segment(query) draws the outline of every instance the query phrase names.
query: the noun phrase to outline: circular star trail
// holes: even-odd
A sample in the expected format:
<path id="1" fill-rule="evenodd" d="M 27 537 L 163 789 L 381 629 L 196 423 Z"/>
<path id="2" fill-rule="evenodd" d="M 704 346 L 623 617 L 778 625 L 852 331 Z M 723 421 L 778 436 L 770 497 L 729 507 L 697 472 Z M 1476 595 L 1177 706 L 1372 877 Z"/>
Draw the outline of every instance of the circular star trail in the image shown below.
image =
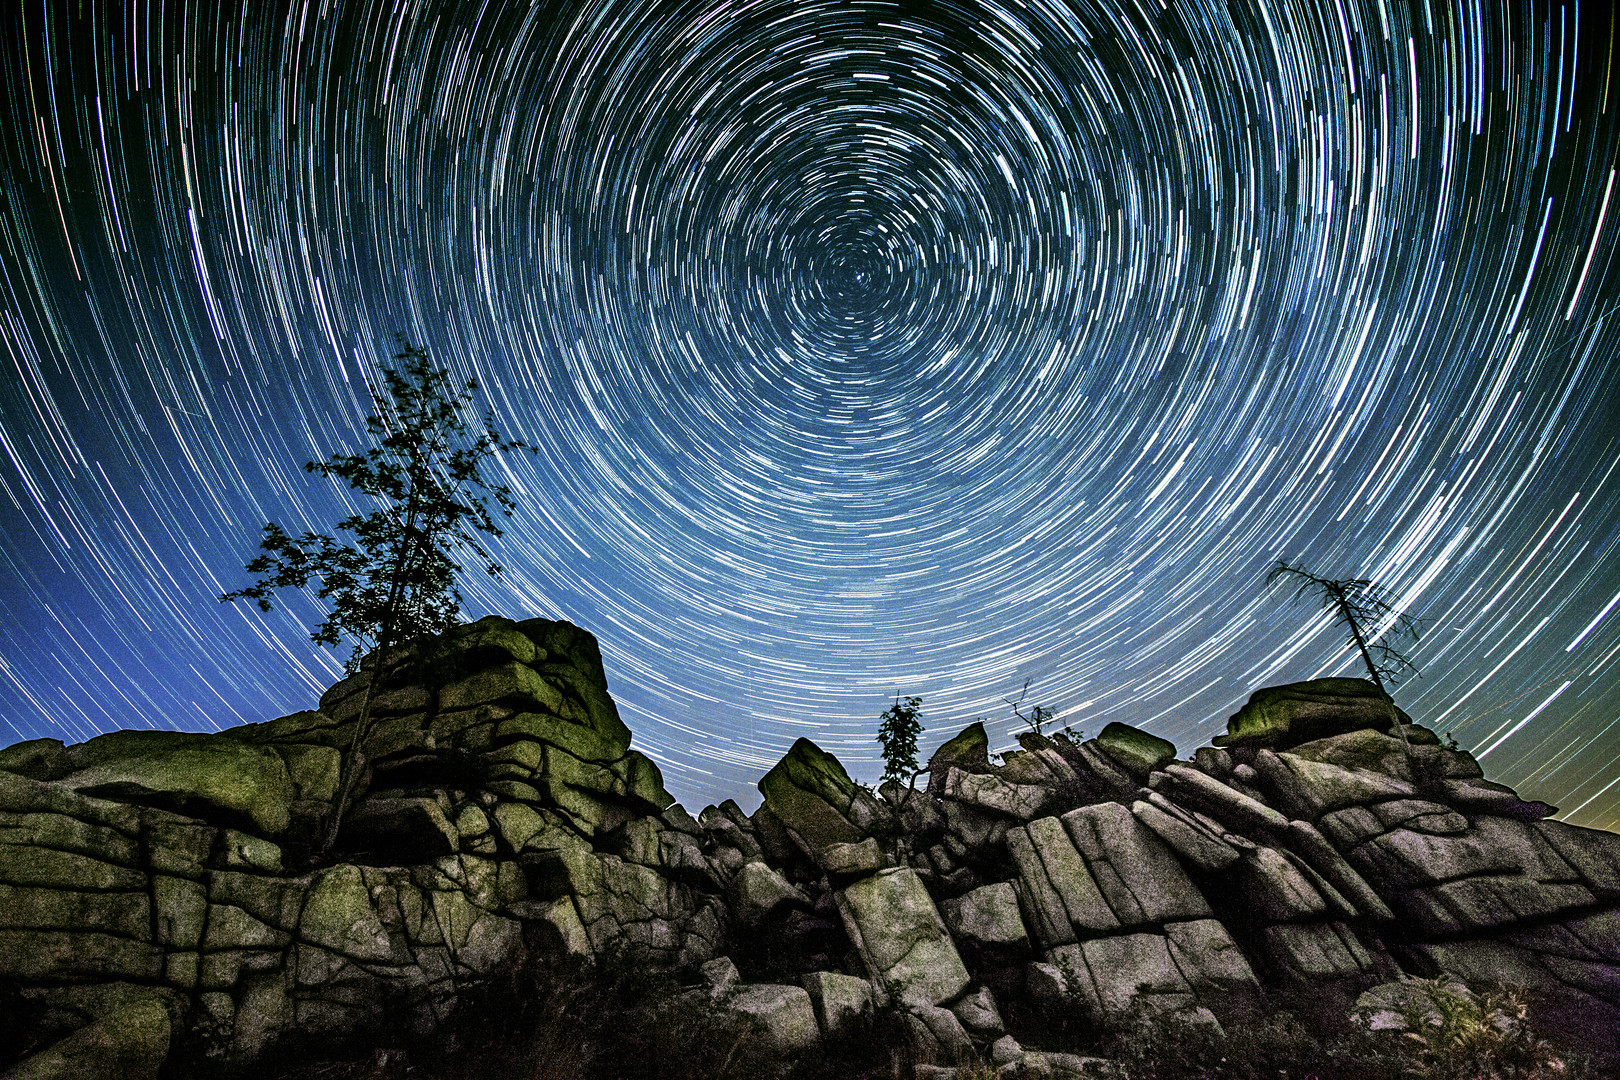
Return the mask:
<path id="1" fill-rule="evenodd" d="M 29 0 L 7 25 L 0 250 L 0 513 L 0 735 L 78 740 L 118 726 L 208 729 L 309 707 L 342 659 L 306 640 L 318 606 L 295 594 L 269 615 L 215 598 L 241 585 L 263 522 L 324 531 L 356 505 L 301 464 L 365 445 L 366 388 L 403 334 L 480 390 L 501 431 L 540 447 L 502 465 L 519 505 L 495 551 L 507 574 L 464 581 L 469 614 L 567 617 L 599 636 L 614 694 L 638 742 L 689 806 L 738 796 L 799 736 L 811 736 L 867 780 L 877 776 L 876 716 L 896 692 L 924 697 L 925 749 L 982 715 L 1005 746 L 1020 727 L 1006 701 L 1023 691 L 1087 734 L 1114 719 L 1147 727 L 1190 751 L 1258 686 L 1356 671 L 1356 658 L 1326 614 L 1263 582 L 1275 559 L 1382 584 L 1423 627 L 1399 702 L 1482 757 L 1488 772 L 1594 826 L 1620 823 L 1620 291 L 1614 17 L 1599 4 L 815 0 L 700 3 L 81 3 Z"/>

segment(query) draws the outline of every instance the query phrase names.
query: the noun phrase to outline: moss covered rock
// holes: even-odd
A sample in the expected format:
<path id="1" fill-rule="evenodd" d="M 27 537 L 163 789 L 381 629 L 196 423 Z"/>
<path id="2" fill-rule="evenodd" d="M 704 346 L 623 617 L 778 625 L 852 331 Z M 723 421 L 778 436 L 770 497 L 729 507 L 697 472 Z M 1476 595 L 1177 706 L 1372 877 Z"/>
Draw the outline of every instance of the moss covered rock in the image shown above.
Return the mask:
<path id="1" fill-rule="evenodd" d="M 1227 733 L 1212 740 L 1217 747 L 1290 748 L 1299 744 L 1364 729 L 1389 731 L 1395 723 L 1410 724 L 1412 720 L 1369 680 L 1349 678 L 1326 678 L 1257 690 L 1245 705 L 1228 720 Z"/>

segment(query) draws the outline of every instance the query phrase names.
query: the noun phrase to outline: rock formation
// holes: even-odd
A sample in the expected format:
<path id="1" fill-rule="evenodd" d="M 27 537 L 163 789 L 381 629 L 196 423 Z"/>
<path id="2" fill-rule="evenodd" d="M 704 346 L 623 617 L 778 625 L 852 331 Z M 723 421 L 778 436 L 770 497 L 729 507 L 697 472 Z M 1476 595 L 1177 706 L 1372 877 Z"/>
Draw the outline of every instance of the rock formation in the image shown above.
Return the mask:
<path id="1" fill-rule="evenodd" d="M 1228 722 L 1228 734 L 1182 761 L 1166 741 L 1118 723 L 1081 742 L 1029 733 L 995 764 L 982 725 L 973 725 L 937 750 L 921 785 L 865 788 L 813 742 L 801 739 L 758 784 L 765 801 L 750 815 L 730 800 L 693 818 L 664 791 L 657 765 L 628 746 L 592 636 L 566 623 L 489 618 L 397 653 L 380 678 L 367 774 L 334 853 L 310 865 L 369 676 L 349 677 L 322 696 L 319 709 L 209 735 L 123 730 L 72 747 L 41 739 L 0 750 L 0 986 L 33 1041 L 17 1076 L 151 1077 L 172 1052 L 240 1066 L 290 1035 L 347 1037 L 384 1021 L 430 1033 L 469 991 L 524 955 L 624 956 L 692 973 L 730 1007 L 760 1020 L 786 1060 L 883 1009 L 898 1012 L 916 1043 L 941 1061 L 972 1052 L 1012 1072 L 1041 1055 L 1007 1033 L 1039 1031 L 1041 1018 L 1075 1010 L 1100 1023 L 1142 1007 L 1212 1025 L 1240 1019 L 1278 989 L 1305 987 L 1342 1003 L 1405 972 L 1521 982 L 1600 1041 L 1620 1029 L 1620 837 L 1547 819 L 1553 807 L 1521 800 L 1357 679 L 1328 679 L 1262 690 Z M 1079 1064 L 1048 1053 L 1039 1064 L 1060 1073 Z"/>

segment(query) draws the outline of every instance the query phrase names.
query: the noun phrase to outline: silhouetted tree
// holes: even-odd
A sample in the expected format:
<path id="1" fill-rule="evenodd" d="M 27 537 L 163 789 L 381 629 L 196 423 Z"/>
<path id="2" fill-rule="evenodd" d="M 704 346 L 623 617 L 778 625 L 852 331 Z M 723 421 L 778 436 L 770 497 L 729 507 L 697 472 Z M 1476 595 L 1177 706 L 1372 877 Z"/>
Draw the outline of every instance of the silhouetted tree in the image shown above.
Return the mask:
<path id="1" fill-rule="evenodd" d="M 922 699 L 917 696 L 901 697 L 897 692 L 895 702 L 880 715 L 881 722 L 877 737 L 885 763 L 884 780 L 905 780 L 919 772 L 917 761 L 917 742 L 923 728 L 920 718 Z"/>
<path id="2" fill-rule="evenodd" d="M 1043 725 L 1053 718 L 1053 712 L 1040 704 L 1034 704 L 1027 715 L 1022 710 L 1022 704 L 1026 698 L 1031 680 L 1025 679 L 1019 699 L 1004 698 L 1018 719 L 1028 726 L 1035 735 L 1043 735 Z"/>
<path id="3" fill-rule="evenodd" d="M 389 650 L 411 639 L 444 631 L 457 623 L 462 599 L 454 584 L 463 567 L 452 557 L 459 549 L 473 553 L 492 577 L 502 573 L 475 534 L 502 535 L 486 500 L 492 499 L 505 517 L 515 508 L 509 487 L 487 481 L 480 469 L 496 452 L 535 448 L 521 441 L 501 438 L 490 414 L 476 427 L 465 418 L 478 383 L 469 377 L 459 392 L 450 392 L 447 373 L 434 367 L 425 350 L 403 341 L 393 366 L 382 369 L 383 388 L 369 387 L 375 408 L 365 425 L 375 444 L 363 452 L 305 463 L 305 471 L 341 480 L 380 505 L 369 512 L 352 514 L 336 523 L 335 532 L 351 534 L 352 541 L 310 531 L 295 539 L 274 522 L 264 525 L 260 554 L 245 566 L 249 573 L 261 575 L 256 584 L 221 595 L 221 601 L 254 600 L 263 611 L 272 610 L 271 592 L 283 588 L 304 588 L 312 577 L 320 582 L 316 596 L 331 603 L 331 611 L 310 635 L 313 641 L 335 647 L 346 638 L 355 643 L 345 669 L 355 673 L 370 665 L 371 674 L 347 753 L 343 755 L 338 794 L 317 855 L 324 856 L 332 847 L 365 762 L 364 743 L 370 732 L 372 703 Z"/>
<path id="4" fill-rule="evenodd" d="M 1416 667 L 1405 654 L 1389 643 L 1391 638 L 1409 637 L 1416 640 L 1419 622 L 1395 610 L 1392 597 L 1386 590 L 1367 579 L 1326 579 L 1280 559 L 1267 575 L 1267 584 L 1288 575 L 1301 579 L 1295 597 L 1314 593 L 1343 623 L 1367 670 L 1370 679 L 1386 697 L 1390 696 L 1386 680 L 1392 683 L 1407 670 L 1416 671 Z M 1387 621 L 1389 625 L 1376 639 L 1371 638 L 1378 625 Z"/>

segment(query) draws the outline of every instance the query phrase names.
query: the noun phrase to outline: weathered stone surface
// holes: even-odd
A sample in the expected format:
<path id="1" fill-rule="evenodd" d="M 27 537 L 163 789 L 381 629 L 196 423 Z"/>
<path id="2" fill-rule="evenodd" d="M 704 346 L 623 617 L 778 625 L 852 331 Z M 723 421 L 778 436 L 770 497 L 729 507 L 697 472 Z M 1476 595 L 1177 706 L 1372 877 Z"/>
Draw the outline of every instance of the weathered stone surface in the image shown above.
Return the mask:
<path id="1" fill-rule="evenodd" d="M 860 1030 L 874 1018 L 875 1007 L 870 984 L 866 980 L 838 972 L 818 971 L 801 976 L 801 984 L 807 992 L 814 1007 L 816 1019 L 823 1034 L 829 1037 L 844 1036 Z"/>
<path id="2" fill-rule="evenodd" d="M 1262 846 L 1246 853 L 1241 863 L 1244 873 L 1244 895 L 1249 906 L 1267 920 L 1274 922 L 1292 922 L 1313 919 L 1325 914 L 1328 906 L 1321 894 L 1297 868 L 1277 850 Z"/>
<path id="3" fill-rule="evenodd" d="M 1575 827 L 1563 822 L 1545 820 L 1534 823 L 1533 827 L 1575 870 L 1596 895 L 1607 900 L 1620 899 L 1620 835 L 1610 832 Z"/>
<path id="4" fill-rule="evenodd" d="M 1342 856 L 1315 827 L 1307 822 L 1295 820 L 1290 822 L 1287 831 L 1287 841 L 1291 849 L 1355 907 L 1357 913 L 1375 921 L 1388 922 L 1394 917 L 1386 903 L 1371 886 Z"/>
<path id="5" fill-rule="evenodd" d="M 943 901 L 939 906 L 946 925 L 956 940 L 1018 952 L 1026 950 L 1029 945 L 1028 934 L 1019 910 L 1016 894 L 1009 882 L 997 882 L 971 891 L 963 896 Z"/>
<path id="6" fill-rule="evenodd" d="M 1175 759 L 1176 749 L 1173 743 L 1142 730 L 1119 722 L 1110 722 L 1097 736 L 1097 743 L 1123 770 L 1139 782 L 1145 779 L 1150 772 Z"/>
<path id="7" fill-rule="evenodd" d="M 1272 758 L 1285 765 L 1296 781 L 1296 786 L 1312 818 L 1349 806 L 1373 804 L 1389 800 L 1414 798 L 1418 793 L 1411 784 L 1376 771 L 1355 766 L 1343 766 L 1316 761 L 1283 751 Z"/>
<path id="8" fill-rule="evenodd" d="M 926 1004 L 917 1004 L 908 1007 L 904 1017 L 915 1044 L 923 1056 L 946 1061 L 962 1060 L 974 1053 L 974 1046 L 971 1038 L 956 1015 L 947 1008 Z"/>
<path id="9" fill-rule="evenodd" d="M 823 848 L 820 863 L 821 867 L 831 875 L 855 875 L 868 873 L 883 868 L 888 863 L 875 838 L 869 837 L 857 844 L 830 844 Z"/>
<path id="10" fill-rule="evenodd" d="M 1468 820 L 1445 805 L 1426 800 L 1402 798 L 1376 804 L 1369 808 L 1373 815 L 1385 829 L 1402 825 L 1414 831 L 1440 835 L 1461 835 L 1469 830 Z"/>
<path id="11" fill-rule="evenodd" d="M 72 770 L 72 761 L 61 740 L 52 738 L 41 738 L 16 743 L 0 749 L 0 770 L 17 774 L 34 780 L 45 781 L 57 779 Z"/>
<path id="12" fill-rule="evenodd" d="M 1394 900 L 1405 914 L 1427 933 L 1449 936 L 1467 932 L 1489 930 L 1523 920 L 1540 919 L 1562 912 L 1587 906 L 1594 902 L 1593 894 L 1583 885 L 1571 883 L 1544 883 L 1516 873 L 1470 877 L 1397 893 Z"/>
<path id="13" fill-rule="evenodd" d="M 909 866 L 879 872 L 844 889 L 838 895 L 838 906 L 848 933 L 874 980 L 883 986 L 892 999 L 909 1008 L 921 1005 L 936 1005 L 955 998 L 968 986 L 968 973 L 924 885 Z"/>
<path id="14" fill-rule="evenodd" d="M 1038 815 L 1053 799 L 1052 789 L 1036 784 L 1008 782 L 995 775 L 967 773 L 953 766 L 947 773 L 941 792 L 946 798 L 980 807 L 1020 820 L 1026 821 Z"/>
<path id="15" fill-rule="evenodd" d="M 1255 832 L 1274 834 L 1286 829 L 1288 818 L 1253 797 L 1187 766 L 1171 763 L 1149 776 L 1149 786 L 1156 790 L 1161 784 L 1168 783 L 1178 799 L 1208 813 L 1230 828 L 1241 833 Z"/>
<path id="16" fill-rule="evenodd" d="M 1092 932 L 1107 931 L 1129 924 L 1118 910 L 1118 904 L 1105 900 L 1097 882 L 1064 827 L 1064 822 L 1054 816 L 1031 821 L 1026 831 L 1071 924 L 1079 931 Z M 1140 913 L 1139 905 L 1134 909 Z"/>
<path id="17" fill-rule="evenodd" d="M 994 998 L 988 988 L 981 986 L 949 1006 L 964 1028 L 981 1041 L 990 1041 L 1004 1034 L 1005 1028 Z"/>
<path id="18" fill-rule="evenodd" d="M 0 1080 L 155 1080 L 168 1054 L 171 1037 L 170 1017 L 162 1001 L 148 998 L 129 1002 L 10 1069 Z"/>
<path id="19" fill-rule="evenodd" d="M 942 780 L 952 766 L 966 772 L 984 771 L 989 769 L 988 737 L 982 721 L 970 725 L 938 747 L 929 760 L 930 781 Z"/>
<path id="20" fill-rule="evenodd" d="M 1261 993 L 1260 984 L 1251 966 L 1222 923 L 1213 918 L 1165 924 L 1164 931 L 1169 953 L 1182 976 L 1204 1004 L 1225 1012 L 1258 1006 Z"/>
<path id="21" fill-rule="evenodd" d="M 1513 852 L 1493 849 L 1475 835 L 1437 836 L 1413 831 L 1404 827 L 1390 830 L 1347 853 L 1347 860 L 1380 891 L 1441 882 L 1473 875 L 1512 873 L 1520 869 Z"/>
<path id="22" fill-rule="evenodd" d="M 386 963 L 395 959 L 388 935 L 373 907 L 359 867 L 341 863 L 319 874 L 312 884 L 303 907 L 298 930 L 301 939 L 343 956 L 358 960 Z"/>
<path id="23" fill-rule="evenodd" d="M 1087 786 L 1094 791 L 1096 798 L 1125 799 L 1138 787 L 1139 782 L 1123 769 L 1101 747 L 1097 739 L 1093 738 L 1084 741 L 1072 748 L 1070 760 L 1075 762 L 1076 771 L 1082 774 Z"/>
<path id="24" fill-rule="evenodd" d="M 750 861 L 742 866 L 732 883 L 733 910 L 745 925 L 757 924 L 785 904 L 795 903 L 808 907 L 811 902 L 803 891 L 789 883 L 780 873 L 760 861 Z"/>
<path id="25" fill-rule="evenodd" d="M 1315 983 L 1357 978 L 1375 969 L 1373 958 L 1350 930 L 1341 923 L 1313 923 L 1309 924 L 1280 924 L 1268 927 L 1263 932 L 1265 948 L 1273 961 L 1285 972 L 1300 982 Z"/>
<path id="26" fill-rule="evenodd" d="M 1302 743 L 1361 729 L 1388 730 L 1394 722 L 1410 724 L 1410 719 L 1367 679 L 1327 678 L 1257 690 L 1246 705 L 1228 720 L 1227 733 L 1212 740 L 1219 747 L 1249 746 L 1283 749 Z"/>
<path id="27" fill-rule="evenodd" d="M 788 754 L 761 779 L 758 786 L 767 807 L 811 859 L 817 859 L 826 848 L 835 844 L 858 844 L 865 838 L 845 815 L 853 802 L 855 785 L 838 761 L 809 740 L 801 738 L 794 743 Z"/>
<path id="28" fill-rule="evenodd" d="M 1476 813 L 1488 814 L 1524 821 L 1537 821 L 1557 813 L 1557 808 L 1543 802 L 1531 802 L 1520 799 L 1511 788 L 1480 779 L 1447 779 L 1442 782 L 1446 801 L 1458 809 Z"/>
<path id="29" fill-rule="evenodd" d="M 1179 856 L 1194 867 L 1209 872 L 1224 870 L 1239 859 L 1239 851 L 1193 822 L 1149 801 L 1138 799 L 1131 804 L 1131 813 Z"/>
<path id="30" fill-rule="evenodd" d="M 1061 820 L 1120 924 L 1126 926 L 1207 917 L 1210 913 L 1209 907 L 1174 857 L 1157 836 L 1136 820 L 1127 808 L 1116 803 L 1102 803 L 1071 810 Z"/>
<path id="31" fill-rule="evenodd" d="M 78 767 L 61 781 L 65 786 L 90 796 L 173 809 L 210 819 L 240 822 L 265 836 L 277 836 L 287 829 L 295 789 L 282 759 L 274 750 L 208 735 L 169 731 L 121 731 L 102 735 L 69 751 Z"/>
<path id="32" fill-rule="evenodd" d="M 1123 1015 L 1139 998 L 1155 1010 L 1172 1011 L 1194 1005 L 1195 997 L 1192 988 L 1173 959 L 1165 935 L 1153 933 L 1132 933 L 1089 940 L 1053 951 L 1061 971 L 1066 957 L 1076 972 L 1089 976 L 1101 1015 L 1106 1017 Z M 1084 960 L 1084 967 L 1072 961 L 1076 952 Z"/>
<path id="33" fill-rule="evenodd" d="M 1040 943 L 1048 947 L 1074 942 L 1076 937 L 1068 912 L 1028 834 L 1024 829 L 1015 829 L 1008 832 L 1005 842 L 1008 854 L 1020 874 L 1015 888 L 1028 923 Z"/>
<path id="34" fill-rule="evenodd" d="M 779 1054 L 796 1055 L 813 1048 L 819 1040 L 820 1032 L 810 994 L 800 986 L 768 984 L 750 984 L 735 988 L 724 1000 L 728 1009 L 752 1018 L 760 1024 L 767 1043 Z"/>
<path id="35" fill-rule="evenodd" d="M 139 872 L 86 855 L 23 843 L 0 844 L 0 881 L 14 885 L 95 891 L 134 890 L 144 888 L 146 878 Z"/>

